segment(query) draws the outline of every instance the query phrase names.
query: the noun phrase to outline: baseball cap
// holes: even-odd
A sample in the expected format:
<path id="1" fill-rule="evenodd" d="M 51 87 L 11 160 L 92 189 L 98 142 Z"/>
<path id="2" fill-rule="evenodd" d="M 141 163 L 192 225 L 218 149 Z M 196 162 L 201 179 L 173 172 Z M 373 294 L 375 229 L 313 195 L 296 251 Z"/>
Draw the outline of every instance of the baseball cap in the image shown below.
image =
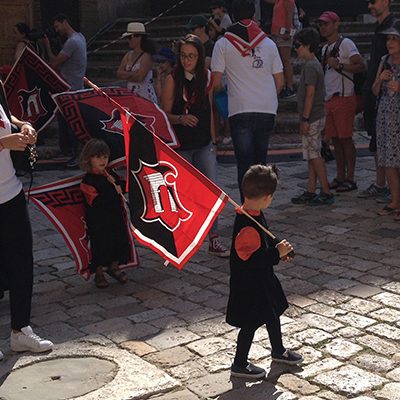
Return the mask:
<path id="1" fill-rule="evenodd" d="M 340 20 L 339 16 L 334 12 L 330 11 L 325 11 L 316 21 L 316 22 L 320 21 L 324 21 L 327 22 L 332 21 L 339 22 Z"/>
<path id="2" fill-rule="evenodd" d="M 208 26 L 209 25 L 209 21 L 208 20 L 205 16 L 200 14 L 201 15 L 194 15 L 190 20 L 188 25 L 185 25 L 185 28 L 190 29 L 198 27 Z"/>
<path id="3" fill-rule="evenodd" d="M 152 56 L 152 59 L 157 62 L 164 61 L 169 61 L 176 62 L 176 59 L 174 53 L 171 48 L 165 47 L 164 47 L 156 54 Z"/>

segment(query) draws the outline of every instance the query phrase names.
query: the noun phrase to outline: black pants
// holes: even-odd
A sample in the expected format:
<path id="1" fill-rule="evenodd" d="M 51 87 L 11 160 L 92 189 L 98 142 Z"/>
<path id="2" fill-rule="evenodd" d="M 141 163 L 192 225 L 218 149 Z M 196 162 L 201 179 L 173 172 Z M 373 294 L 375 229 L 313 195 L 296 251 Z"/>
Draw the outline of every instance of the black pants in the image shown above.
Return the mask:
<path id="1" fill-rule="evenodd" d="M 377 152 L 376 141 L 376 96 L 370 91 L 366 91 L 368 92 L 363 92 L 364 116 L 364 124 L 368 134 L 371 138 L 369 148 L 371 152 Z"/>
<path id="2" fill-rule="evenodd" d="M 258 328 L 243 327 L 239 332 L 237 342 L 237 346 L 234 364 L 240 367 L 246 367 L 248 363 L 248 354 L 250 350 L 255 333 Z M 268 332 L 272 350 L 275 353 L 279 354 L 283 354 L 285 350 L 282 341 L 281 328 L 279 319 L 275 320 L 275 321 L 267 323 L 266 326 Z"/>
<path id="3" fill-rule="evenodd" d="M 32 234 L 30 220 L 23 191 L 9 201 L 0 205 L 0 280 L 3 284 L 10 292 L 10 302 L 11 328 L 18 331 L 22 328 L 29 325 L 31 309 L 31 303 L 33 280 L 33 257 Z"/>

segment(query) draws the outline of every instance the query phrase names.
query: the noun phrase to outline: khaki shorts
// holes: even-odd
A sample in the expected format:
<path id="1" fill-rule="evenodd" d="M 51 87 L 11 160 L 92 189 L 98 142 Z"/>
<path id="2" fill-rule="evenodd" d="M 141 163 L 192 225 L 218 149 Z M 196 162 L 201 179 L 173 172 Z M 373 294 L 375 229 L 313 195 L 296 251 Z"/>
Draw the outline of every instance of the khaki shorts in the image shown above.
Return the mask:
<path id="1" fill-rule="evenodd" d="M 272 34 L 270 38 L 273 40 L 278 48 L 281 47 L 292 47 L 293 43 L 293 39 L 291 36 L 290 38 L 286 40 L 282 38 L 282 35 L 278 34 Z"/>
<path id="2" fill-rule="evenodd" d="M 324 117 L 320 119 L 309 124 L 309 136 L 302 135 L 302 139 L 303 159 L 306 160 L 310 160 L 321 157 L 321 133 L 325 127 L 326 118 Z"/>

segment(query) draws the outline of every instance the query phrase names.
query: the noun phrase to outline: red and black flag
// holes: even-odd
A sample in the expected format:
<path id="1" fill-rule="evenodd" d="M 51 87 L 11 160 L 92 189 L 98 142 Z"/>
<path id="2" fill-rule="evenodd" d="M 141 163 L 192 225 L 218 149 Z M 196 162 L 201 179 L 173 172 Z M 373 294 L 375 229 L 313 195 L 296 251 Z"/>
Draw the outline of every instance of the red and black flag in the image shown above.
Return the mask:
<path id="1" fill-rule="evenodd" d="M 31 190 L 29 197 L 50 220 L 64 238 L 76 262 L 77 273 L 84 276 L 87 281 L 90 276 L 89 266 L 91 259 L 90 243 L 88 239 L 85 218 L 85 214 L 84 195 L 80 189 L 80 185 L 84 175 L 82 174 L 77 176 L 42 186 Z M 129 262 L 125 265 L 120 266 L 121 270 L 139 265 L 138 257 L 131 232 L 131 225 L 125 211 L 125 216 L 131 250 L 131 257 Z M 116 160 L 109 164 L 109 168 L 116 168 L 125 165 L 125 159 L 121 160 Z"/>
<path id="2" fill-rule="evenodd" d="M 5 82 L 5 88 L 10 111 L 19 120 L 31 122 L 38 133 L 49 124 L 54 118 L 57 108 L 51 96 L 52 94 L 66 91 L 70 89 L 70 86 L 66 80 L 54 70 L 51 66 L 29 47 L 25 47 L 24 51 L 8 76 Z"/>
<path id="3" fill-rule="evenodd" d="M 107 143 L 110 148 L 111 153 L 110 160 L 125 156 L 124 139 L 124 135 L 120 112 L 116 105 L 106 99 L 93 89 L 89 89 L 73 92 L 61 93 L 53 96 L 61 112 L 70 125 L 79 142 L 83 145 L 90 139 L 95 137 L 103 139 Z M 146 128 L 160 137 L 167 144 L 172 147 L 177 147 L 179 144 L 175 133 L 165 113 L 155 104 L 141 97 L 125 88 L 103 88 L 102 91 L 108 96 L 131 113 L 146 126 Z"/>
<path id="4" fill-rule="evenodd" d="M 228 197 L 224 192 L 140 123 L 127 115 L 121 115 L 124 126 L 127 154 L 129 197 L 133 232 L 137 240 L 151 248 L 179 269 L 185 264 L 201 245 L 210 228 L 227 201 Z"/>

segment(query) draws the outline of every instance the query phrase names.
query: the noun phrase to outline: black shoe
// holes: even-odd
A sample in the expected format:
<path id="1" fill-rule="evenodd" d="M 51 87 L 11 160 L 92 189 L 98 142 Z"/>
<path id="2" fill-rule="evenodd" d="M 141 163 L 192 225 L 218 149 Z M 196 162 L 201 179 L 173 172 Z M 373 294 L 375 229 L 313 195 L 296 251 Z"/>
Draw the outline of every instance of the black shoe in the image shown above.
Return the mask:
<path id="1" fill-rule="evenodd" d="M 304 360 L 303 356 L 299 354 L 287 349 L 282 355 L 272 352 L 271 355 L 272 360 L 278 362 L 292 365 L 296 365 L 302 363 Z"/>
<path id="2" fill-rule="evenodd" d="M 259 379 L 264 377 L 266 373 L 266 371 L 265 370 L 250 363 L 248 363 L 247 367 L 241 367 L 237 366 L 234 364 L 232 364 L 231 369 L 231 376 L 242 378 L 250 378 Z"/>

